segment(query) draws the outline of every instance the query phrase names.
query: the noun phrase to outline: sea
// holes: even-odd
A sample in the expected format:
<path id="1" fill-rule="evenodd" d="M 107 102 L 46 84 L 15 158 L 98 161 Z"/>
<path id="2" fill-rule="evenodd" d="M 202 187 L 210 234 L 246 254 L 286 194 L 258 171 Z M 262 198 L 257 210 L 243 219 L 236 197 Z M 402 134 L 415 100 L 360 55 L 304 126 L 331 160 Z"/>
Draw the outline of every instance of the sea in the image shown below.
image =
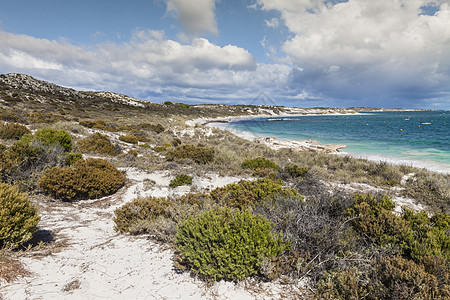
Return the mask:
<path id="1" fill-rule="evenodd" d="M 381 112 L 365 112 L 349 115 L 322 115 L 278 117 L 236 120 L 219 126 L 249 137 L 275 137 L 279 139 L 296 140 L 317 140 L 324 144 L 343 144 L 347 147 L 340 150 L 341 154 L 378 161 L 386 161 L 390 163 L 411 165 L 417 167 L 424 168 L 443 173 L 450 173 L 450 111 L 385 111 Z"/>

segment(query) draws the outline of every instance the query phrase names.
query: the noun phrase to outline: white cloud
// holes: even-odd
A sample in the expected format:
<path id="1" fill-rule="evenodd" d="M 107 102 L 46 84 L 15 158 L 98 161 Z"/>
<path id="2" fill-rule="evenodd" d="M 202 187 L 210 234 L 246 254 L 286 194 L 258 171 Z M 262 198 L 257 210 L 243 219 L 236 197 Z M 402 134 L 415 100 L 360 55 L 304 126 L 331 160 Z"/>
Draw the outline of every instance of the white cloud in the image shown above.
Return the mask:
<path id="1" fill-rule="evenodd" d="M 24 35 L 17 35 L 0 31 L 0 69 L 2 73 L 11 72 L 23 72 L 53 82 L 80 89 L 110 90 L 144 98 L 149 95 L 157 95 L 163 99 L 196 100 L 204 98 L 203 102 L 212 102 L 219 98 L 221 102 L 233 99 L 251 99 L 263 90 L 279 93 L 286 90 L 286 83 L 290 74 L 290 68 L 283 65 L 257 64 L 253 56 L 245 49 L 231 45 L 220 47 L 203 38 L 195 38 L 188 45 L 164 38 L 163 32 L 153 31 L 135 31 L 131 41 L 121 44 L 105 43 L 92 45 L 88 48 L 78 47 L 65 42 L 40 39 Z M 148 99 L 155 101 L 155 97 Z"/>
<path id="2" fill-rule="evenodd" d="M 209 32 L 216 34 L 218 33 L 217 25 L 215 17 L 215 0 L 167 0 L 167 12 L 174 12 L 187 32 L 194 34 Z"/>
<path id="3" fill-rule="evenodd" d="M 301 84 L 309 88 L 311 93 L 323 93 L 331 97 L 352 98 L 357 99 L 375 97 L 395 97 L 415 91 L 415 96 L 420 97 L 437 89 L 443 89 L 450 95 L 450 12 L 449 1 L 405 0 L 358 0 L 340 1 L 308 0 L 258 0 L 259 7 L 264 10 L 275 10 L 280 12 L 282 21 L 295 36 L 285 42 L 282 48 L 286 56 L 285 61 L 305 69 L 300 73 L 295 71 L 296 84 Z M 438 11 L 433 15 L 423 14 L 426 6 Z"/>
<path id="4" fill-rule="evenodd" d="M 273 18 L 269 20 L 265 20 L 266 26 L 273 28 L 275 28 L 279 27 L 279 22 L 278 18 Z"/>

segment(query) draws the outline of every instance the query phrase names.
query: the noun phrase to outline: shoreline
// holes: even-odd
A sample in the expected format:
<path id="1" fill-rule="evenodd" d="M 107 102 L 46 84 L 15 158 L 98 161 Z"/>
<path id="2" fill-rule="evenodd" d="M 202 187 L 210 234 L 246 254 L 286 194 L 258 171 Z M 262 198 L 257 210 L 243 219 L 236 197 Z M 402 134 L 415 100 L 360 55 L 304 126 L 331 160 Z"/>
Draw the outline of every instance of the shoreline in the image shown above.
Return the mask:
<path id="1" fill-rule="evenodd" d="M 272 115 L 264 114 L 256 115 L 234 116 L 211 118 L 203 118 L 187 121 L 186 124 L 190 126 L 201 126 L 217 128 L 228 131 L 233 134 L 241 138 L 258 143 L 262 143 L 272 149 L 277 150 L 283 148 L 288 148 L 300 151 L 304 151 L 323 152 L 336 155 L 347 156 L 354 158 L 364 159 L 376 162 L 385 162 L 394 165 L 405 165 L 428 170 L 434 172 L 445 174 L 450 174 L 450 168 L 445 165 L 432 161 L 415 160 L 389 156 L 380 154 L 362 153 L 350 153 L 345 151 L 341 152 L 340 149 L 346 148 L 346 145 L 336 144 L 323 144 L 319 141 L 315 140 L 300 140 L 282 139 L 275 137 L 263 136 L 247 131 L 237 130 L 226 125 L 230 122 L 263 118 L 274 118 L 274 121 L 284 117 L 312 116 L 335 115 L 345 115 L 350 114 L 354 115 L 361 114 L 358 112 L 340 113 L 331 111 L 328 113 L 307 113 L 307 112 L 296 114 L 276 114 Z"/>

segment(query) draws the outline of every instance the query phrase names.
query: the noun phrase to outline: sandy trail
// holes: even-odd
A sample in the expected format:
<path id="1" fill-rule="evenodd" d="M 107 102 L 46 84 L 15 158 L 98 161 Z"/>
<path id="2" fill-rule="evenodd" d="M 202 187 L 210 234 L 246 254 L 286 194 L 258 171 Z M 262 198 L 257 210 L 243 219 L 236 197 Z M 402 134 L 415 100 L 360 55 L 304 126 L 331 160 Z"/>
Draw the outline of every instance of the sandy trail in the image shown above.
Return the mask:
<path id="1" fill-rule="evenodd" d="M 71 203 L 53 202 L 42 208 L 40 228 L 52 232 L 56 242 L 63 242 L 65 246 L 49 255 L 39 255 L 35 252 L 29 252 L 20 259 L 32 274 L 0 288 L 0 292 L 5 299 L 201 299 L 209 298 L 224 299 L 268 299 L 270 295 L 264 294 L 256 295 L 242 286 L 227 282 L 221 282 L 208 289 L 202 281 L 193 278 L 187 273 L 178 273 L 172 265 L 173 250 L 162 249 L 160 245 L 144 237 L 136 237 L 119 234 L 114 231 L 113 213 L 115 209 L 139 195 L 144 197 L 150 195 L 155 196 L 187 192 L 186 188 L 168 189 L 169 177 L 166 172 L 147 173 L 133 169 L 129 169 L 126 176 L 132 181 L 115 195 L 101 199 Z M 206 178 L 194 180 L 200 188 L 220 186 L 240 180 L 236 177 L 222 177 L 212 175 Z M 147 190 L 144 179 L 151 179 L 157 183 Z M 278 288 L 271 284 L 266 289 L 275 292 Z"/>

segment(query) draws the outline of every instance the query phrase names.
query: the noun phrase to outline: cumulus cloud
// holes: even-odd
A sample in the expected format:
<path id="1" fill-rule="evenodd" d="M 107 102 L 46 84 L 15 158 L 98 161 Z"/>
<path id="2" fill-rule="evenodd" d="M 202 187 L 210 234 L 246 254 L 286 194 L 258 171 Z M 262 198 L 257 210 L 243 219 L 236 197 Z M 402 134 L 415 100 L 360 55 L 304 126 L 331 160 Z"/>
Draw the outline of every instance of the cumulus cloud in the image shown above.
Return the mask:
<path id="1" fill-rule="evenodd" d="M 216 34 L 218 33 L 217 25 L 215 17 L 215 0 L 167 0 L 167 12 L 174 12 L 187 32 L 194 34 L 209 32 Z"/>
<path id="2" fill-rule="evenodd" d="M 0 71 L 5 72 L 23 72 L 46 80 L 80 89 L 107 90 L 130 94 L 137 97 L 153 96 L 149 100 L 169 98 L 174 100 L 210 102 L 252 98 L 260 92 L 269 88 L 276 93 L 285 90 L 287 81 L 290 75 L 290 68 L 284 65 L 273 65 L 257 64 L 253 56 L 245 49 L 231 45 L 220 47 L 203 38 L 194 38 L 191 43 L 184 44 L 164 38 L 164 33 L 160 31 L 136 31 L 129 42 L 120 44 L 108 43 L 97 44 L 86 48 L 59 41 L 53 41 L 22 35 L 0 32 Z"/>
<path id="3" fill-rule="evenodd" d="M 264 10 L 275 10 L 280 12 L 282 21 L 294 35 L 284 43 L 282 48 L 286 56 L 284 60 L 297 66 L 303 71 L 293 70 L 291 75 L 292 85 L 302 86 L 312 93 L 340 99 L 398 99 L 399 104 L 408 106 L 407 102 L 400 99 L 450 96 L 450 7 L 448 1 L 408 0 L 350 0 L 346 1 L 288 0 L 258 0 L 259 7 Z M 439 96 L 433 92 L 439 90 Z"/>

